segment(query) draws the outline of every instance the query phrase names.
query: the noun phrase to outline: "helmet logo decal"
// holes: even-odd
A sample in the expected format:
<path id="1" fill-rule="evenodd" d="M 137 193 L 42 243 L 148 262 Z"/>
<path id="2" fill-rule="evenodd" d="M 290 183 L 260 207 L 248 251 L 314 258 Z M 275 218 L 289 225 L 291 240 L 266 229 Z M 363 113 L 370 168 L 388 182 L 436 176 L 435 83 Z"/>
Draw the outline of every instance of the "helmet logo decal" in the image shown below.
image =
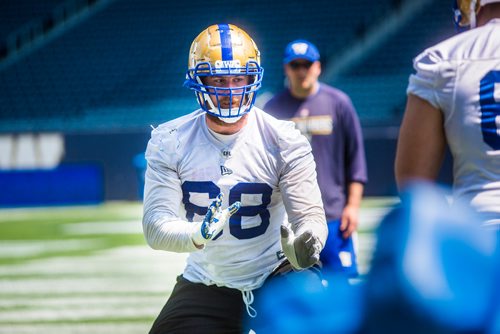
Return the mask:
<path id="1" fill-rule="evenodd" d="M 236 59 L 238 60 L 216 60 L 215 63 L 215 67 L 218 68 L 237 68 L 241 67 L 241 64 L 240 60 Z"/>
<path id="2" fill-rule="evenodd" d="M 228 24 L 219 24 L 218 26 L 220 35 L 221 45 L 222 56 L 222 60 L 232 60 L 233 58 L 233 54 L 231 37 L 230 30 Z"/>

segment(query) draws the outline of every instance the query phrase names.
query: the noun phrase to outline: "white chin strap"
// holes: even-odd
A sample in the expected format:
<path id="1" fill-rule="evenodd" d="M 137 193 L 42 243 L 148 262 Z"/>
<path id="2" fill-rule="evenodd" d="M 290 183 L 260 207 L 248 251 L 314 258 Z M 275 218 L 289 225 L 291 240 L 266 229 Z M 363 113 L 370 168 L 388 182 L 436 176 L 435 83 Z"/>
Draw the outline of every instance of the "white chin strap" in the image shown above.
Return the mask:
<path id="1" fill-rule="evenodd" d="M 218 117 L 220 120 L 226 123 L 232 124 L 237 122 L 238 121 L 243 117 L 241 116 L 237 117 Z"/>
<path id="2" fill-rule="evenodd" d="M 230 115 L 237 115 L 239 110 L 239 108 L 230 108 L 232 109 L 226 108 L 221 108 L 220 110 L 216 107 L 214 105 L 210 99 L 208 99 L 209 104 L 210 106 L 210 110 L 213 114 L 217 115 L 221 115 L 217 117 L 222 121 L 230 124 L 235 123 L 239 120 L 240 120 L 242 116 L 234 117 L 230 117 Z"/>
<path id="3" fill-rule="evenodd" d="M 240 110 L 246 110 L 247 107 L 248 109 L 248 103 L 244 105 L 241 106 L 241 108 L 220 108 L 220 109 L 215 106 L 210 97 L 208 94 L 203 94 L 205 99 L 208 103 L 210 107 L 210 111 L 214 114 L 217 115 L 221 115 L 217 117 L 222 121 L 229 124 L 235 123 L 239 120 L 241 119 L 242 115 L 237 117 L 229 117 L 232 115 L 236 115 L 238 114 Z"/>

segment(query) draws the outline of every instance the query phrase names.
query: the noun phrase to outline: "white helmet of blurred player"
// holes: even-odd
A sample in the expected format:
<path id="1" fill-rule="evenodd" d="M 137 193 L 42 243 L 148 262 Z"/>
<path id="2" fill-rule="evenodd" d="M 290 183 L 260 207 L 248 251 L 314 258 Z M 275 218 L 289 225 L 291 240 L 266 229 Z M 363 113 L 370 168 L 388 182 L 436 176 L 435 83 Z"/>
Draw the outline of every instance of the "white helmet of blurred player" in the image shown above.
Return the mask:
<path id="1" fill-rule="evenodd" d="M 488 4 L 495 3 L 500 3 L 500 0 L 456 0 L 454 3 L 454 20 L 456 25 L 459 30 L 465 30 L 476 27 L 476 16 L 480 9 L 482 7 Z"/>

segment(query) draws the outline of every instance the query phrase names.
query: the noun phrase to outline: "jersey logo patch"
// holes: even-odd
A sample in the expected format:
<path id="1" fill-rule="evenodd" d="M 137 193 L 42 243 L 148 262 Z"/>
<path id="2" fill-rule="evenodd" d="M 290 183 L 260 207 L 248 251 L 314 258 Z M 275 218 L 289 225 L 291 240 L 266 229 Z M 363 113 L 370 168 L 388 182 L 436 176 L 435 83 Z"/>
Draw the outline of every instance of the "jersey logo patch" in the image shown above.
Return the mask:
<path id="1" fill-rule="evenodd" d="M 291 119 L 296 125 L 297 129 L 299 129 L 303 135 L 307 136 L 316 135 L 331 135 L 333 131 L 333 120 L 332 116 L 328 115 L 319 115 L 317 116 L 295 117 Z"/>
<path id="2" fill-rule="evenodd" d="M 220 166 L 221 171 L 221 175 L 229 175 L 233 173 L 234 172 L 230 169 L 224 166 Z"/>

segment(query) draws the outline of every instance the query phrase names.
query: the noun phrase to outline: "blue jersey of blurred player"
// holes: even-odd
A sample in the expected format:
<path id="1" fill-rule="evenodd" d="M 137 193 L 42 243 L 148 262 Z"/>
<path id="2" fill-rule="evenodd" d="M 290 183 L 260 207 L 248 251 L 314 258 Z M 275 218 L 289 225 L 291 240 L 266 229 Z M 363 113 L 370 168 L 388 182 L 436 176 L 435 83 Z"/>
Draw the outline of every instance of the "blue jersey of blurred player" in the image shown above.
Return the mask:
<path id="1" fill-rule="evenodd" d="M 427 49 L 414 60 L 415 74 L 411 75 L 408 88 L 408 99 L 405 113 L 400 132 L 395 167 L 397 182 L 400 189 L 411 179 L 420 179 L 435 180 L 441 165 L 447 143 L 453 156 L 453 196 L 468 203 L 478 212 L 482 213 L 486 225 L 500 225 L 500 0 L 458 1 L 455 14 L 456 22 L 460 28 L 468 27 L 473 28 Z"/>
<path id="2" fill-rule="evenodd" d="M 499 333 L 500 319 L 495 313 L 500 304 L 498 284 L 498 232 L 481 227 L 482 217 L 467 204 L 451 206 L 448 199 L 449 189 L 431 182 L 408 182 L 401 192 L 401 203 L 387 214 L 378 227 L 376 236 L 377 243 L 364 289 L 364 305 L 362 326 L 357 333 Z"/>
<path id="3" fill-rule="evenodd" d="M 260 62 L 260 54 L 254 41 L 241 29 L 233 25 L 221 24 L 211 26 L 200 33 L 191 46 L 185 85 L 194 91 L 201 108 L 187 115 L 161 125 L 154 130 L 146 152 L 147 166 L 145 186 L 143 226 L 147 242 L 155 249 L 190 253 L 183 274 L 179 277 L 167 303 L 154 323 L 151 333 L 242 333 L 245 306 L 250 316 L 255 316 L 252 291 L 261 287 L 270 277 L 291 270 L 290 262 L 295 269 L 304 269 L 315 265 L 327 236 L 327 228 L 310 145 L 291 122 L 279 121 L 254 106 L 256 92 L 260 88 L 263 72 Z"/>

